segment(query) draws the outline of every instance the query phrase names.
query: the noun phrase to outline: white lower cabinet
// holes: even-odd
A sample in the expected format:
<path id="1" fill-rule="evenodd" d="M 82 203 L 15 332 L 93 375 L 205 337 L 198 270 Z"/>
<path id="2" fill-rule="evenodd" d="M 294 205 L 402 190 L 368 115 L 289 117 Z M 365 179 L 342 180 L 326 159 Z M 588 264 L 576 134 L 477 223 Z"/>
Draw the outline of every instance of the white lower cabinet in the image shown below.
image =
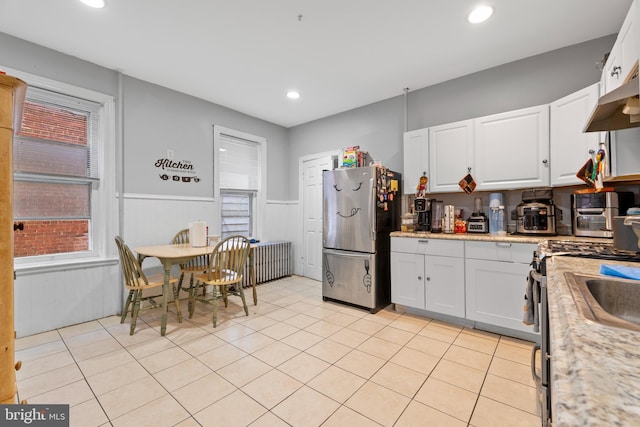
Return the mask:
<path id="1" fill-rule="evenodd" d="M 460 317 L 465 317 L 465 302 L 464 259 L 440 256 L 425 256 L 425 287 L 426 299 L 425 308 L 430 311 Z"/>
<path id="2" fill-rule="evenodd" d="M 391 237 L 391 303 L 467 319 L 487 325 L 522 332 L 533 333 L 532 327 L 523 324 L 524 295 L 532 257 L 538 245 L 533 243 L 517 243 L 429 239 Z"/>
<path id="3" fill-rule="evenodd" d="M 390 256 L 391 262 L 391 297 L 392 303 L 420 309 L 425 309 L 424 263 L 424 254 L 403 253 L 392 251 Z"/>
<path id="4" fill-rule="evenodd" d="M 391 298 L 393 303 L 443 314 L 460 317 L 465 317 L 464 248 L 464 242 L 433 239 L 423 239 L 392 237 L 391 242 Z"/>
<path id="5" fill-rule="evenodd" d="M 532 327 L 523 324 L 524 295 L 533 252 L 537 248 L 537 244 L 513 243 L 479 242 L 466 241 L 465 273 L 466 277 L 466 317 L 471 320 L 518 331 L 533 333 Z"/>

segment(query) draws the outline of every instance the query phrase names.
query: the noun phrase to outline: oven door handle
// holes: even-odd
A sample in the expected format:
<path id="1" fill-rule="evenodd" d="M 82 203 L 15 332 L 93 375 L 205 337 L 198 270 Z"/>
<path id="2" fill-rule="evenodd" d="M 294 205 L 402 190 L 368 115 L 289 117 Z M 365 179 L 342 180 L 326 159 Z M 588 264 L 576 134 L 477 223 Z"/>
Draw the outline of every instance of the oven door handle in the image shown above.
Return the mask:
<path id="1" fill-rule="evenodd" d="M 535 344 L 532 350 L 531 357 L 531 370 L 532 378 L 536 385 L 537 390 L 541 388 L 542 382 L 541 376 L 536 375 L 536 355 L 541 349 L 540 344 Z"/>
<path id="2" fill-rule="evenodd" d="M 602 215 L 604 212 L 604 208 L 578 208 L 576 212 L 580 215 L 587 215 L 591 214 Z"/>

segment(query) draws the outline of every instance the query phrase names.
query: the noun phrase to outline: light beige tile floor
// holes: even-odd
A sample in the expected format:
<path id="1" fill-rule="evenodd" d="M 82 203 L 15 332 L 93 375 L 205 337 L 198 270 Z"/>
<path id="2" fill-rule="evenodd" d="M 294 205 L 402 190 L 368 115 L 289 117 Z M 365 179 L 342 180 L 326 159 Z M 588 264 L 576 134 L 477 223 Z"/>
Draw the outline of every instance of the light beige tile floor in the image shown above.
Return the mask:
<path id="1" fill-rule="evenodd" d="M 32 403 L 69 403 L 71 426 L 284 426 L 540 426 L 537 403 L 529 366 L 532 343 L 396 311 L 390 307 L 373 315 L 361 309 L 322 300 L 320 282 L 294 276 L 258 286 L 258 306 L 250 305 L 249 317 L 232 297 L 228 308 L 220 307 L 217 329 L 212 327 L 210 307 L 199 304 L 193 317 L 179 324 L 174 312 L 170 312 L 166 336 L 161 338 L 159 309 L 142 313 L 134 336 L 129 336 L 129 319 L 121 326 L 119 317 L 114 316 L 16 340 L 16 359 L 24 362 L 18 376 L 19 398 Z M 186 301 L 181 310 L 187 314 Z"/>

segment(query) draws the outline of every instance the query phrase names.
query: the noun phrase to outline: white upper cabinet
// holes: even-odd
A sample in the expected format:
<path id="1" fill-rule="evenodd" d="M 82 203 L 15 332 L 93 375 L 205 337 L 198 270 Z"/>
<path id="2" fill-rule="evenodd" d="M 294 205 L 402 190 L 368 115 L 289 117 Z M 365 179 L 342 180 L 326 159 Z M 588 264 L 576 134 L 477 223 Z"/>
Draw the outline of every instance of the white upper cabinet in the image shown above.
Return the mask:
<path id="1" fill-rule="evenodd" d="M 618 87 L 623 83 L 628 80 L 639 56 L 640 45 L 638 39 L 640 36 L 640 23 L 637 22 L 638 16 L 637 10 L 638 6 L 638 0 L 633 2 L 629 11 L 618 34 L 616 41 L 611 51 L 603 70 L 605 81 L 605 92 L 607 93 Z"/>
<path id="2" fill-rule="evenodd" d="M 475 137 L 474 158 L 475 172 L 474 177 L 478 185 L 476 190 L 498 190 L 513 189 L 543 186 L 548 186 L 550 181 L 549 166 L 549 105 L 542 105 L 474 119 L 474 133 Z"/>
<path id="3" fill-rule="evenodd" d="M 555 101 L 550 104 L 550 161 L 551 185 L 555 186 L 583 184 L 576 176 L 577 172 L 592 155 L 597 151 L 600 133 L 596 132 L 583 133 L 583 128 L 591 113 L 594 106 L 597 102 L 599 95 L 599 82 L 588 87 Z"/>
<path id="4" fill-rule="evenodd" d="M 470 170 L 473 175 L 473 119 L 436 126 L 429 128 L 429 192 L 433 193 L 442 192 L 454 192 L 461 191 L 458 183 Z"/>
<path id="5" fill-rule="evenodd" d="M 405 132 L 403 136 L 403 163 L 404 161 L 403 176 L 404 181 L 403 188 L 404 194 L 414 194 L 419 183 L 419 179 L 425 172 L 429 177 L 428 166 L 428 128 Z"/>
<path id="6" fill-rule="evenodd" d="M 611 144 L 609 152 L 611 157 L 611 174 L 615 177 L 640 174 L 640 127 L 625 129 L 611 132 Z"/>

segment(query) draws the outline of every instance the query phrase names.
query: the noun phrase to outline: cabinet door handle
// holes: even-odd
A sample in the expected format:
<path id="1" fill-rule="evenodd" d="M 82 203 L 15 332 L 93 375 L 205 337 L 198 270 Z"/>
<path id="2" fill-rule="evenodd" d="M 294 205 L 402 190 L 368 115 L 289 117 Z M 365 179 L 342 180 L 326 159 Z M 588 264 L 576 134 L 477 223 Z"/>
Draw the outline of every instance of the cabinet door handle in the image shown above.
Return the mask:
<path id="1" fill-rule="evenodd" d="M 510 243 L 496 242 L 496 246 L 501 247 L 508 248 L 512 246 L 512 244 Z"/>
<path id="2" fill-rule="evenodd" d="M 425 243 L 423 244 L 429 243 L 429 240 L 425 239 L 419 239 L 418 242 L 420 244 Z"/>
<path id="3" fill-rule="evenodd" d="M 548 161 L 549 160 L 545 159 L 541 162 L 546 165 L 548 162 Z"/>
<path id="4" fill-rule="evenodd" d="M 428 275 L 426 278 L 427 281 L 430 281 L 430 277 Z"/>
<path id="5" fill-rule="evenodd" d="M 422 276 L 418 276 L 418 280 L 421 281 L 422 280 Z"/>
<path id="6" fill-rule="evenodd" d="M 595 152 L 595 150 L 591 149 L 587 152 L 591 155 L 593 155 Z"/>
<path id="7" fill-rule="evenodd" d="M 621 66 L 614 66 L 611 72 L 611 77 L 615 77 L 614 76 L 617 78 L 619 77 L 621 70 Z"/>

